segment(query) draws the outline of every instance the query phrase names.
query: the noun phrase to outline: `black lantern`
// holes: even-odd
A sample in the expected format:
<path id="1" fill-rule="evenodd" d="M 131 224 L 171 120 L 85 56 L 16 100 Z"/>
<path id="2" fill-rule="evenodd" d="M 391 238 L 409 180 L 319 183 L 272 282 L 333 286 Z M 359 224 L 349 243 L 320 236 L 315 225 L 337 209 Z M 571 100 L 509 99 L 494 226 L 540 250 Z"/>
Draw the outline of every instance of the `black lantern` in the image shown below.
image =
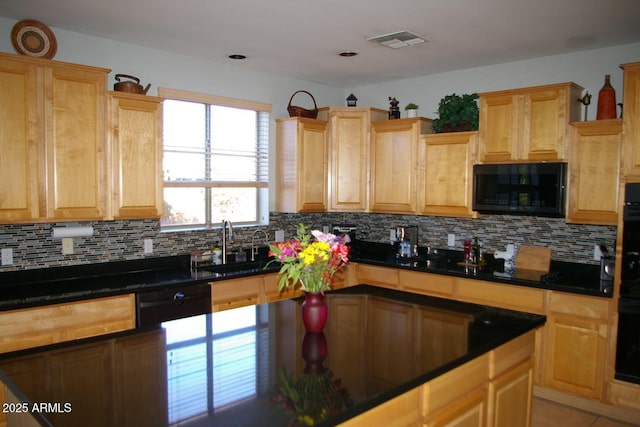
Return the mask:
<path id="1" fill-rule="evenodd" d="M 357 104 L 357 97 L 352 93 L 346 99 L 348 108 L 349 107 L 355 107 Z"/>

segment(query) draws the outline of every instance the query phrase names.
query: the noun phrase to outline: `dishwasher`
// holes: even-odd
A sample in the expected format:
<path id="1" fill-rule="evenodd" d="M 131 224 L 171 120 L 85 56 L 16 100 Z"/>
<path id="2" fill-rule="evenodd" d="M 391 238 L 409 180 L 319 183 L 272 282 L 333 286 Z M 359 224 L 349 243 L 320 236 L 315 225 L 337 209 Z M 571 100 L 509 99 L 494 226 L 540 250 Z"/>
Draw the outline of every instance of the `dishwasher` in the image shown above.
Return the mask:
<path id="1" fill-rule="evenodd" d="M 199 283 L 178 287 L 166 288 L 150 291 L 140 292 L 136 294 L 136 306 L 137 312 L 136 321 L 137 327 L 142 327 L 159 324 L 166 321 L 198 315 L 210 313 L 212 305 L 211 298 L 211 285 L 208 283 Z"/>

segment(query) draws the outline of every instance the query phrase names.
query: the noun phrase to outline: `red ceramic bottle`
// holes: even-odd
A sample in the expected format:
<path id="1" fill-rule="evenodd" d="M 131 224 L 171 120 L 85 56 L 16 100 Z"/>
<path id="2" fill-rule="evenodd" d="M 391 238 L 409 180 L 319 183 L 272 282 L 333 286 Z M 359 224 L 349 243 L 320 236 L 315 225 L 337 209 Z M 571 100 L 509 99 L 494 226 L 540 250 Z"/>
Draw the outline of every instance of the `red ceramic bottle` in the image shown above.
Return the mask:
<path id="1" fill-rule="evenodd" d="M 615 89 L 611 86 L 610 79 L 610 75 L 605 75 L 605 81 L 604 85 L 599 92 L 598 99 L 596 120 L 613 119 L 617 118 Z"/>

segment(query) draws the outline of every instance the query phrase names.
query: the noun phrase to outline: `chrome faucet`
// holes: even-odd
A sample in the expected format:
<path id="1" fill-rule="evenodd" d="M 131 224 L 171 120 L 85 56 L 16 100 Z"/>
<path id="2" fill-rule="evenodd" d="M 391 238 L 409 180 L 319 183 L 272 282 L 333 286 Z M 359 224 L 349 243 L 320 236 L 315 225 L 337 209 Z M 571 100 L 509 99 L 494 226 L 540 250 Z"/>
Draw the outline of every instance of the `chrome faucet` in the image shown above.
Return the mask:
<path id="1" fill-rule="evenodd" d="M 253 234 L 252 236 L 251 247 L 251 261 L 255 261 L 256 248 L 255 245 L 255 238 L 256 234 L 260 232 L 263 233 L 265 240 L 266 243 L 269 244 L 269 237 L 267 233 L 264 230 L 260 229 L 256 229 Z"/>
<path id="2" fill-rule="evenodd" d="M 223 220 L 222 223 L 222 263 L 225 264 L 227 263 L 227 259 L 226 255 L 227 251 L 227 243 L 233 243 L 233 227 L 231 222 L 227 220 Z M 227 239 L 226 228 L 228 223 L 228 237 Z"/>

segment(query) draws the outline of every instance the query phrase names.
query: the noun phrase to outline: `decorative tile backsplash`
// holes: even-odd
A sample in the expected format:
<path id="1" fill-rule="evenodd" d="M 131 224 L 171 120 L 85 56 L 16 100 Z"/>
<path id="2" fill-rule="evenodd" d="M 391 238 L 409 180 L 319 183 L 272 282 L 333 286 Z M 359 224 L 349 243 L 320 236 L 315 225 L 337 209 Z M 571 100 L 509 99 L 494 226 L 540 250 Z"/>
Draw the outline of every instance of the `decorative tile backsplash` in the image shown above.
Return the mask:
<path id="1" fill-rule="evenodd" d="M 303 222 L 315 229 L 336 224 L 352 224 L 358 227 L 357 238 L 364 240 L 389 243 L 390 231 L 397 226 L 417 225 L 419 229 L 419 245 L 447 248 L 447 234 L 452 233 L 457 237 L 454 249 L 462 250 L 462 239 L 473 237 L 476 232 L 485 249 L 504 250 L 506 244 L 545 246 L 552 248 L 553 259 L 584 263 L 598 263 L 593 260 L 593 246 L 602 242 L 613 248 L 616 235 L 616 227 L 567 224 L 563 219 L 498 215 L 474 219 L 384 214 L 343 213 L 294 214 L 270 213 L 270 225 L 262 227 L 234 227 L 235 242 L 229 246 L 231 251 L 250 248 L 255 229 L 265 230 L 272 240 L 276 230 L 285 230 L 285 240 L 294 236 L 296 224 Z M 51 238 L 51 227 L 65 225 L 56 223 L 12 225 L 0 225 L 0 248 L 11 248 L 13 252 L 13 265 L 0 267 L 0 272 L 12 270 L 138 259 L 154 256 L 165 256 L 189 253 L 192 249 L 207 250 L 219 245 L 222 237 L 220 229 L 172 232 L 161 232 L 159 219 L 91 222 L 80 225 L 93 225 L 94 236 L 74 238 L 74 254 L 62 255 L 62 240 Z M 144 239 L 153 239 L 153 254 L 144 254 Z M 255 237 L 257 246 L 266 246 L 262 233 L 257 233 Z"/>

